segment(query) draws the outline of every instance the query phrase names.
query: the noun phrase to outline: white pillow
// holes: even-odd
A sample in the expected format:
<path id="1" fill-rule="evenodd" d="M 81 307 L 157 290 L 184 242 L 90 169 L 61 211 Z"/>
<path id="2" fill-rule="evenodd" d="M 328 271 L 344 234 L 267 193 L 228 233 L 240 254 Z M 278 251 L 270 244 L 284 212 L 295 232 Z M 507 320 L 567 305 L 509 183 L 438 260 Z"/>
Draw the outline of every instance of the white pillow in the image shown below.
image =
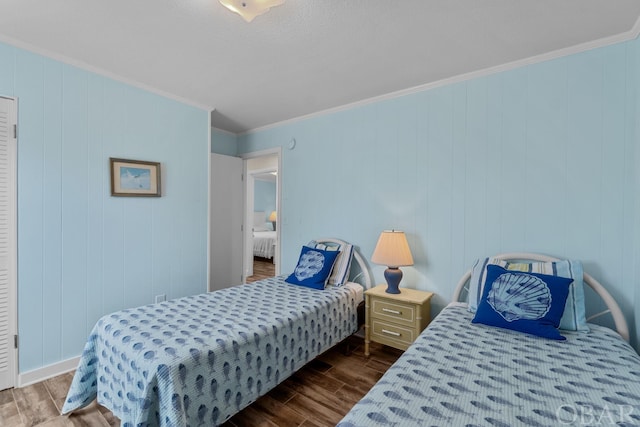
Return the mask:
<path id="1" fill-rule="evenodd" d="M 307 246 L 318 249 L 330 251 L 338 251 L 340 252 L 333 266 L 332 271 L 327 283 L 335 286 L 342 286 L 348 281 L 354 246 L 350 244 L 329 244 L 319 243 L 314 240 L 312 240 Z"/>
<path id="2" fill-rule="evenodd" d="M 253 231 L 273 231 L 272 225 L 269 223 L 265 223 L 262 225 L 256 225 L 253 227 Z"/>

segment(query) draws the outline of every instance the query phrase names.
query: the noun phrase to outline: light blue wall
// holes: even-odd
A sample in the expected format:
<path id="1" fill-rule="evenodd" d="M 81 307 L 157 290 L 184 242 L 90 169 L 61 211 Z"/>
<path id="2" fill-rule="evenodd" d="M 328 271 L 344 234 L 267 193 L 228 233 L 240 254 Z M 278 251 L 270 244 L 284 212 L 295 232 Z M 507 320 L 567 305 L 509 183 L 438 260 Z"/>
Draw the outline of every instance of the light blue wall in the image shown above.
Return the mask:
<path id="1" fill-rule="evenodd" d="M 237 156 L 237 136 L 228 132 L 215 128 L 211 128 L 211 152 L 213 153 L 231 156 Z"/>
<path id="2" fill-rule="evenodd" d="M 24 372 L 80 355 L 93 324 L 102 315 L 118 309 L 151 303 L 155 295 L 164 294 L 171 298 L 207 291 L 207 225 L 209 126 L 208 112 L 176 102 L 5 44 L 0 44 L 0 94 L 18 97 L 18 318 L 20 340 L 19 367 Z M 162 162 L 162 198 L 110 198 L 109 156 Z"/>
<path id="3" fill-rule="evenodd" d="M 313 238 L 332 235 L 357 244 L 366 258 L 370 257 L 381 230 L 393 228 L 406 231 L 416 264 L 406 268 L 403 286 L 436 291 L 435 311 L 449 301 L 457 281 L 477 257 L 512 251 L 529 251 L 582 260 L 586 269 L 612 292 L 635 330 L 636 307 L 640 307 L 638 260 L 640 242 L 638 212 L 639 189 L 638 174 L 637 88 L 640 84 L 636 63 L 640 56 L 636 40 L 343 111 L 320 116 L 239 137 L 239 154 L 283 145 L 281 225 L 283 242 L 282 272 L 292 271 L 301 245 Z M 384 266 L 371 266 L 378 283 L 382 283 Z M 295 150 L 285 149 L 292 136 L 298 141 Z"/>
<path id="4" fill-rule="evenodd" d="M 276 186 L 275 182 L 271 182 L 255 180 L 254 185 L 254 211 L 264 211 L 266 216 L 276 209 Z"/>

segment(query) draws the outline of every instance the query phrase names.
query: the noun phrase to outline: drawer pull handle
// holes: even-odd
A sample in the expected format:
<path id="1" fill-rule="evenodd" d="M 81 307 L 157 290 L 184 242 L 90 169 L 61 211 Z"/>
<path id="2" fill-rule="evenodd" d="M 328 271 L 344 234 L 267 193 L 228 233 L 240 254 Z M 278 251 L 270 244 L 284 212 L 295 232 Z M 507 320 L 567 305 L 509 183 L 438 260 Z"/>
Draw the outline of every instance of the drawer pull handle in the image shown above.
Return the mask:
<path id="1" fill-rule="evenodd" d="M 402 313 L 401 311 L 389 309 L 390 308 L 384 308 L 383 306 L 382 311 L 384 312 L 393 313 L 391 314 L 401 315 Z"/>
<path id="2" fill-rule="evenodd" d="M 402 336 L 400 335 L 402 334 L 393 331 L 385 330 L 387 329 L 382 329 L 382 333 L 398 337 Z"/>

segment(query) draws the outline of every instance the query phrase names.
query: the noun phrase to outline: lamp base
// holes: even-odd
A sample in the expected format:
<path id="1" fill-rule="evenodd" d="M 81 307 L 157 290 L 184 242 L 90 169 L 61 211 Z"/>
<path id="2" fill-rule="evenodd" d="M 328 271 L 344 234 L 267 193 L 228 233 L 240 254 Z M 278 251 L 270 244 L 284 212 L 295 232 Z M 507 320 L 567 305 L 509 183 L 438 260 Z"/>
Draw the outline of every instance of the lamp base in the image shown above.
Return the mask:
<path id="1" fill-rule="evenodd" d="M 400 294 L 401 292 L 399 289 L 399 284 L 403 276 L 403 272 L 397 267 L 389 267 L 384 271 L 384 276 L 388 286 L 385 292 L 392 294 Z"/>

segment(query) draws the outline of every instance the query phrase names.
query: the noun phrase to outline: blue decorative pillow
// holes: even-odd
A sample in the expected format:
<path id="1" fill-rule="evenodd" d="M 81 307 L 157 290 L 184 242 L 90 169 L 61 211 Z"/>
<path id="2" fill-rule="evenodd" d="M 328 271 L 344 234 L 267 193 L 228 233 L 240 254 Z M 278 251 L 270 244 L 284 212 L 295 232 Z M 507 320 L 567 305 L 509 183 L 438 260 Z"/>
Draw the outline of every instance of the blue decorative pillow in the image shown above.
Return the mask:
<path id="1" fill-rule="evenodd" d="M 563 315 L 560 321 L 559 329 L 572 331 L 589 332 L 586 316 L 583 276 L 583 270 L 581 262 L 577 260 L 564 260 L 548 262 L 519 262 L 505 261 L 494 257 L 477 259 L 472 269 L 472 274 L 469 284 L 469 290 L 468 299 L 470 312 L 475 313 L 483 293 L 483 288 L 486 281 L 486 265 L 498 265 L 508 270 L 512 270 L 556 276 L 573 279 L 573 283 L 569 287 L 569 291 Z"/>
<path id="2" fill-rule="evenodd" d="M 535 273 L 514 271 L 507 270 L 497 265 L 488 265 L 486 279 L 483 294 L 472 322 L 514 330 L 556 340 L 566 340 L 557 329 L 563 314 L 570 285 L 573 279 Z"/>
<path id="3" fill-rule="evenodd" d="M 331 251 L 339 251 L 339 252 L 328 280 L 328 284 L 336 286 L 341 286 L 348 282 L 353 252 L 354 250 L 353 245 L 346 243 L 342 244 L 328 243 L 319 243 L 313 239 L 307 245 L 308 247 Z"/>
<path id="4" fill-rule="evenodd" d="M 308 287 L 321 290 L 324 289 L 332 269 L 334 263 L 339 253 L 338 251 L 329 251 L 303 246 L 301 252 L 297 265 L 294 271 L 285 281 L 289 283 Z"/>

